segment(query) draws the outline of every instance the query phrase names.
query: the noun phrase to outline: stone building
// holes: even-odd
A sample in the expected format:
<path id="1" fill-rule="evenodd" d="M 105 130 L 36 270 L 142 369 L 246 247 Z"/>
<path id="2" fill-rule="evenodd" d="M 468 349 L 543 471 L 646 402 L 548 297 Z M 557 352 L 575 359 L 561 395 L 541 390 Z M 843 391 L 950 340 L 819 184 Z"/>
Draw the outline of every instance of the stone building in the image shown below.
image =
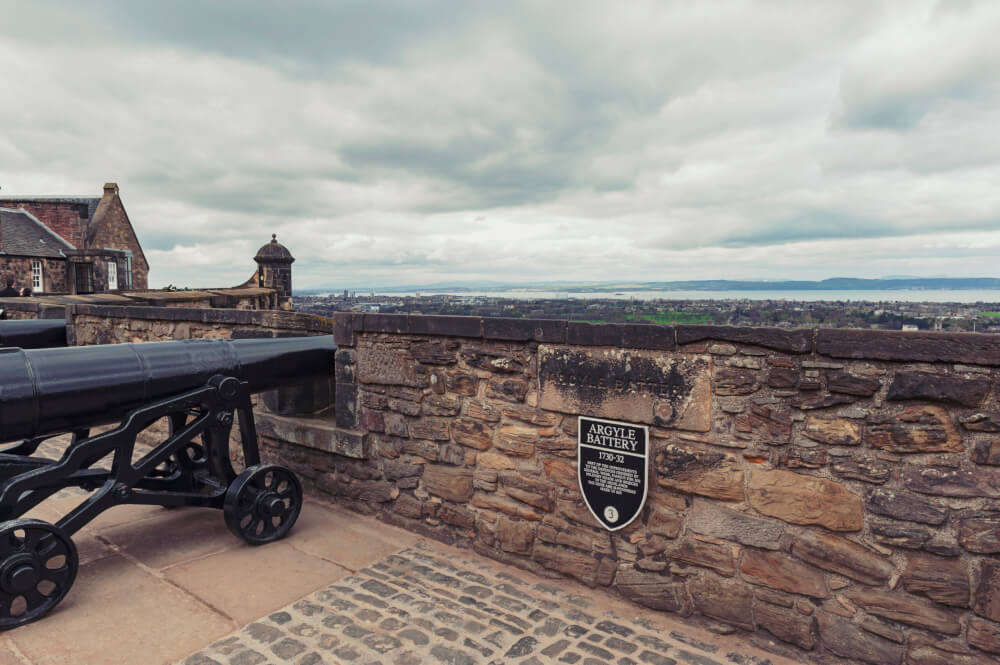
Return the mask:
<path id="1" fill-rule="evenodd" d="M 278 308 L 286 310 L 292 310 L 292 288 L 291 265 L 295 260 L 288 249 L 276 241 L 276 234 L 272 234 L 272 240 L 260 248 L 254 258 L 258 268 L 248 281 L 236 288 L 249 288 L 254 287 L 273 290 L 276 294 Z"/>
<path id="2" fill-rule="evenodd" d="M 12 273 L 18 286 L 31 286 L 36 293 L 67 293 L 72 294 L 147 289 L 148 264 L 120 197 L 117 183 L 106 183 L 101 197 L 0 197 L 0 274 Z"/>

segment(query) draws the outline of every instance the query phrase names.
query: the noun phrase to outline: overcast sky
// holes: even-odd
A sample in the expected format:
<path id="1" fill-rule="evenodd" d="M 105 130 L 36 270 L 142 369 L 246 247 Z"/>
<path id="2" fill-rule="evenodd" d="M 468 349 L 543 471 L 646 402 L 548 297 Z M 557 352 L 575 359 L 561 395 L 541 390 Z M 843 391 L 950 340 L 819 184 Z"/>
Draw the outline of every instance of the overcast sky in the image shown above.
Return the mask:
<path id="1" fill-rule="evenodd" d="M 413 284 L 465 280 L 637 280 L 923 276 L 1000 276 L 1000 1 L 860 2 L 472 1 L 77 0 L 70 2 L 0 0 L 0 186 L 2 195 L 43 194 L 99 195 L 103 182 L 115 180 L 151 265 L 150 285 L 225 286 L 244 281 L 255 268 L 251 256 L 274 232 L 295 256 L 296 288 Z"/>

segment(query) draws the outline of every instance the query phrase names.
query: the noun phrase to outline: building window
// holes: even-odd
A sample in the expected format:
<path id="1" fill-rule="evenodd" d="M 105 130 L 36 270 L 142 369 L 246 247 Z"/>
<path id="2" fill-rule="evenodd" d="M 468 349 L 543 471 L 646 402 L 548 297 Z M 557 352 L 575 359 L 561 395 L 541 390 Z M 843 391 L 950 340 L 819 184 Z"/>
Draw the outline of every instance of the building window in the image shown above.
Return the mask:
<path id="1" fill-rule="evenodd" d="M 31 260 L 31 271 L 32 287 L 33 291 L 39 292 L 43 291 L 43 281 L 42 264 L 40 260 Z"/>
<path id="2" fill-rule="evenodd" d="M 124 289 L 129 290 L 133 289 L 132 282 L 132 257 L 130 251 L 125 258 L 124 288 Z"/>
<path id="3" fill-rule="evenodd" d="M 118 290 L 117 269 L 117 263 L 114 261 L 107 261 L 107 277 L 108 285 L 107 283 L 108 290 Z"/>

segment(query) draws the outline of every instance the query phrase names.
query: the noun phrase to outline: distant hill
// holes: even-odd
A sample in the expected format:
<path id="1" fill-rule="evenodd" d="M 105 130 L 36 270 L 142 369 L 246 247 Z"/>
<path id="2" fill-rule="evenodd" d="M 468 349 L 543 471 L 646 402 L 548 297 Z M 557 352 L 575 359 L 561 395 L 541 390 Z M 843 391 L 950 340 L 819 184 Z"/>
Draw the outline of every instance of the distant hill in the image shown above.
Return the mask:
<path id="1" fill-rule="evenodd" d="M 372 289 L 385 293 L 418 291 L 431 293 L 438 292 L 460 293 L 471 291 L 547 290 L 599 293 L 642 290 L 691 291 L 798 291 L 935 290 L 1000 289 L 1000 278 L 921 278 L 917 277 L 876 279 L 837 277 L 819 281 L 797 280 L 777 280 L 773 281 L 753 280 L 742 281 L 730 280 L 696 280 L 653 282 L 581 282 L 559 281 L 524 283 L 504 283 L 492 281 L 442 282 L 433 284 L 356 288 L 357 292 L 366 292 Z M 339 291 L 344 287 L 331 287 L 324 289 L 315 289 L 295 291 L 302 294 Z"/>

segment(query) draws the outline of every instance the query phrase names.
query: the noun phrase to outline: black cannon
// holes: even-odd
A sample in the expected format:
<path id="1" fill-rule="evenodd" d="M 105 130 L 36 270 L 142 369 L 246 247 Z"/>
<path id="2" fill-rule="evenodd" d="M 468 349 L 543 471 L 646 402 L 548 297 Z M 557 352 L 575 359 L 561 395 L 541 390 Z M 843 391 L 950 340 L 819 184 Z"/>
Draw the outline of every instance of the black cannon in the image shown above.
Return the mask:
<path id="1" fill-rule="evenodd" d="M 58 347 L 63 347 L 67 344 L 65 320 L 59 319 L 42 319 L 26 320 L 0 320 L 0 347 L 18 347 L 28 349 Z"/>
<path id="2" fill-rule="evenodd" d="M 261 464 L 249 395 L 332 372 L 336 348 L 330 336 L 227 341 L 201 340 L 40 349 L 0 348 L 0 443 L 10 444 L 0 451 L 0 629 L 12 628 L 45 616 L 66 595 L 76 576 L 79 561 L 71 536 L 105 509 L 121 504 L 212 507 L 223 510 L 226 526 L 250 544 L 264 544 L 284 537 L 297 518 L 302 504 L 302 487 L 293 472 L 281 466 Z M 71 486 L 90 491 L 90 495 L 55 524 L 21 516 L 55 493 Z M 141 456 L 135 452 L 138 435 L 164 417 L 169 425 L 167 437 Z M 71 438 L 59 460 L 33 456 L 45 439 L 71 433 Z M 237 475 L 230 459 L 229 439 L 236 418 L 246 469 Z M 116 423 L 114 427 L 91 436 L 89 428 Z"/>

